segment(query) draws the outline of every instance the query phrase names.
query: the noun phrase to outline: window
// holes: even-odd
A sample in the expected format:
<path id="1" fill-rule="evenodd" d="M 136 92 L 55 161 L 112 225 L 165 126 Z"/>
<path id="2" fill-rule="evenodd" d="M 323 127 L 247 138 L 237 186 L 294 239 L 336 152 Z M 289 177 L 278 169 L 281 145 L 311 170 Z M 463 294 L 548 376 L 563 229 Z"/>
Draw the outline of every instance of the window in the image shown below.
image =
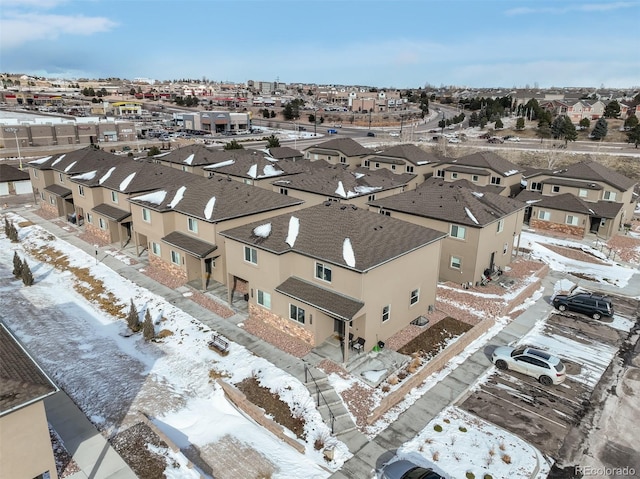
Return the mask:
<path id="1" fill-rule="evenodd" d="M 451 225 L 450 231 L 450 235 L 455 238 L 460 239 L 465 239 L 466 235 L 466 228 L 458 225 Z"/>
<path id="2" fill-rule="evenodd" d="M 456 269 L 461 269 L 461 259 L 457 257 L 453 256 L 451 256 L 450 261 L 450 267 Z"/>
<path id="3" fill-rule="evenodd" d="M 288 189 L 286 188 L 280 188 L 279 190 L 280 194 L 284 195 L 288 195 Z"/>
<path id="4" fill-rule="evenodd" d="M 501 219 L 498 221 L 497 228 L 497 233 L 501 233 L 503 231 L 504 227 L 504 221 L 505 220 Z"/>
<path id="5" fill-rule="evenodd" d="M 253 264 L 257 264 L 257 250 L 254 248 L 250 248 L 252 247 L 245 246 L 244 249 L 244 255 L 245 261 L 249 262 Z"/>
<path id="6" fill-rule="evenodd" d="M 588 191 L 585 189 L 579 189 L 579 197 L 587 197 L 588 195 Z"/>
<path id="7" fill-rule="evenodd" d="M 115 191 L 111 191 L 111 196 L 112 202 L 117 204 L 118 202 L 118 193 Z"/>
<path id="8" fill-rule="evenodd" d="M 38 178 L 38 169 L 37 171 L 34 167 L 34 169 L 32 169 L 34 178 Z"/>
<path id="9" fill-rule="evenodd" d="M 560 186 L 556 185 L 553 185 L 552 188 L 552 192 L 555 193 L 559 193 L 560 191 Z"/>
<path id="10" fill-rule="evenodd" d="M 161 256 L 161 249 L 159 244 L 154 242 L 152 242 L 151 247 L 152 253 L 157 256 Z"/>
<path id="11" fill-rule="evenodd" d="M 329 155 L 327 157 L 327 161 L 330 162 L 331 162 L 332 157 Z"/>
<path id="12" fill-rule="evenodd" d="M 378 162 L 375 163 L 375 168 L 380 168 L 380 163 Z"/>
<path id="13" fill-rule="evenodd" d="M 379 208 L 379 213 L 386 216 L 391 216 L 391 215 L 390 211 L 385 210 L 381 208 L 380 210 Z"/>
<path id="14" fill-rule="evenodd" d="M 550 221 L 550 212 L 542 210 L 539 210 L 538 213 L 538 219 L 546 221 Z"/>
<path id="15" fill-rule="evenodd" d="M 410 305 L 413 305 L 419 302 L 419 289 L 416 289 L 412 291 L 410 295 Z"/>
<path id="16" fill-rule="evenodd" d="M 501 178 L 499 177 L 493 177 L 492 175 L 491 180 L 491 184 L 497 185 L 501 184 Z"/>
<path id="17" fill-rule="evenodd" d="M 63 173 L 58 173 L 60 183 L 64 183 L 64 177 Z"/>
<path id="18" fill-rule="evenodd" d="M 151 211 L 146 208 L 142 208 L 142 218 L 144 222 L 150 223 L 151 221 Z"/>
<path id="19" fill-rule="evenodd" d="M 390 318 L 390 305 L 387 305 L 383 307 L 382 312 L 382 322 L 385 322 L 389 320 Z"/>
<path id="20" fill-rule="evenodd" d="M 396 165 L 394 164 L 391 165 L 391 170 L 396 170 Z"/>
<path id="21" fill-rule="evenodd" d="M 479 180 L 479 176 L 477 175 L 472 175 L 472 182 L 478 182 Z"/>
<path id="22" fill-rule="evenodd" d="M 44 200 L 46 199 L 45 194 L 44 192 L 40 192 L 40 196 L 41 200 L 45 201 Z"/>
<path id="23" fill-rule="evenodd" d="M 254 182 L 250 179 L 243 179 L 243 183 L 245 184 L 252 185 L 253 183 Z"/>
<path id="24" fill-rule="evenodd" d="M 615 201 L 616 197 L 616 193 L 612 191 L 605 191 L 603 195 L 603 199 L 606 200 L 611 201 Z"/>
<path id="25" fill-rule="evenodd" d="M 452 172 L 451 174 L 451 178 L 453 179 L 457 179 L 458 177 L 458 173 L 456 172 Z"/>
<path id="26" fill-rule="evenodd" d="M 340 159 L 340 163 L 345 164 L 347 163 L 346 157 L 342 157 L 341 155 Z"/>
<path id="27" fill-rule="evenodd" d="M 332 278 L 332 272 L 331 268 L 327 266 L 322 263 L 316 263 L 315 276 L 317 278 L 327 282 L 331 282 Z"/>
<path id="28" fill-rule="evenodd" d="M 368 160 L 364 160 L 363 165 L 365 167 L 369 167 L 370 165 L 370 161 Z"/>
<path id="29" fill-rule="evenodd" d="M 100 229 L 106 229 L 106 223 L 104 219 L 103 218 L 99 218 L 99 225 Z"/>
<path id="30" fill-rule="evenodd" d="M 413 173 L 414 171 L 414 167 L 411 165 L 406 165 L 406 172 L 409 173 Z"/>
<path id="31" fill-rule="evenodd" d="M 183 172 L 187 172 L 188 170 L 188 168 L 187 167 L 183 165 L 182 168 L 181 166 Z"/>
<path id="32" fill-rule="evenodd" d="M 436 172 L 435 176 L 440 178 L 444 178 L 445 177 L 445 173 L 444 170 L 436 170 Z"/>
<path id="33" fill-rule="evenodd" d="M 374 201 L 376 198 L 375 194 L 370 194 L 372 195 L 368 195 L 368 201 Z"/>
<path id="34" fill-rule="evenodd" d="M 271 297 L 269 293 L 259 290 L 257 290 L 257 303 L 262 306 L 268 309 L 272 308 L 271 307 Z"/>
<path id="35" fill-rule="evenodd" d="M 508 248 L 508 243 L 504 243 L 503 246 L 503 255 L 507 254 Z"/>
<path id="36" fill-rule="evenodd" d="M 198 231 L 198 223 L 196 219 L 192 218 L 188 218 L 188 230 L 191 232 L 197 233 Z"/>
<path id="37" fill-rule="evenodd" d="M 579 218 L 577 216 L 571 215 L 567 215 L 566 220 L 566 224 L 574 226 L 578 226 L 579 222 Z"/>
<path id="38" fill-rule="evenodd" d="M 82 185 L 78 185 L 78 192 L 80 196 L 84 196 L 84 186 Z"/>
<path id="39" fill-rule="evenodd" d="M 92 224 L 93 222 L 93 218 L 91 213 L 87 213 L 86 216 L 86 218 L 87 222 Z"/>
<path id="40" fill-rule="evenodd" d="M 533 191 L 542 191 L 542 183 L 540 182 L 532 182 L 531 185 L 530 189 Z"/>
<path id="41" fill-rule="evenodd" d="M 55 197 L 52 195 L 50 195 L 50 204 L 55 205 L 56 201 L 55 203 Z"/>
<path id="42" fill-rule="evenodd" d="M 291 304 L 290 305 L 290 319 L 291 319 L 300 323 L 303 324 L 305 323 L 305 310 L 295 305 Z"/>
<path id="43" fill-rule="evenodd" d="M 177 265 L 180 265 L 180 254 L 177 252 L 172 250 L 171 253 L 171 262 Z"/>

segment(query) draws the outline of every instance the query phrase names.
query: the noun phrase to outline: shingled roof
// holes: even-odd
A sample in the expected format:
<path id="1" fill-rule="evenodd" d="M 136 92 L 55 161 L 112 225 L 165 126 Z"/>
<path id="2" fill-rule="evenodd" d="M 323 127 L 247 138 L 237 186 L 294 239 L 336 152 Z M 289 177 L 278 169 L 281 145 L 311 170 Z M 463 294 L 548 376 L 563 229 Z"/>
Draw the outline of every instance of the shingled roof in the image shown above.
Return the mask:
<path id="1" fill-rule="evenodd" d="M 174 150 L 168 153 L 161 153 L 153 157 L 156 159 L 165 162 L 196 167 L 214 164 L 228 159 L 229 155 L 228 151 L 210 148 L 200 144 L 192 144 Z"/>
<path id="2" fill-rule="evenodd" d="M 164 212 L 173 210 L 195 218 L 210 222 L 217 222 L 230 219 L 302 204 L 303 201 L 262 188 L 221 177 L 207 178 L 187 173 L 187 176 L 177 179 L 172 183 L 154 191 L 129 198 L 130 202 L 144 206 L 156 211 Z"/>
<path id="3" fill-rule="evenodd" d="M 384 161 L 377 158 L 390 158 L 398 160 L 405 160 L 414 165 L 420 165 L 443 162 L 442 157 L 426 151 L 413 144 L 399 144 L 375 153 L 375 158 L 371 158 L 371 161 Z"/>
<path id="4" fill-rule="evenodd" d="M 516 198 L 530 206 L 552 209 L 566 212 L 577 213 L 595 217 L 611 218 L 615 218 L 623 205 L 619 203 L 609 201 L 587 202 L 572 194 L 568 193 L 549 196 L 542 195 L 541 193 L 528 190 L 523 190 Z"/>
<path id="5" fill-rule="evenodd" d="M 325 203 L 224 231 L 222 235 L 246 244 L 278 254 L 294 252 L 359 272 L 363 272 L 446 237 L 444 233 L 352 206 L 329 201 Z M 256 234 L 255 228 L 266 225 L 271 225 L 266 236 Z"/>
<path id="6" fill-rule="evenodd" d="M 625 191 L 631 188 L 637 183 L 635 180 L 628 178 L 621 174 L 594 161 L 585 161 L 571 165 L 565 169 L 558 171 L 553 171 L 553 175 L 559 177 L 590 181 L 602 181 L 616 188 L 621 191 Z"/>
<path id="7" fill-rule="evenodd" d="M 455 159 L 450 159 L 444 160 L 439 164 L 444 165 L 452 165 L 456 164 L 476 168 L 481 168 L 488 169 L 497 173 L 504 177 L 508 177 L 522 172 L 522 169 L 517 165 L 501 157 L 495 153 L 490 151 L 482 151 Z"/>
<path id="8" fill-rule="evenodd" d="M 28 166 L 42 170 L 52 170 L 72 175 L 79 174 L 106 166 L 134 162 L 130 157 L 120 157 L 91 146 L 87 147 L 65 153 L 45 157 L 28 162 Z"/>
<path id="9" fill-rule="evenodd" d="M 430 178 L 420 188 L 370 202 L 368 204 L 391 211 L 395 211 L 478 228 L 485 226 L 526 207 L 526 205 L 519 201 L 490 192 L 480 192 L 436 178 Z"/>
<path id="10" fill-rule="evenodd" d="M 55 393 L 59 390 L 49 378 L 35 362 L 4 324 L 0 322 L 0 417 Z"/>
<path id="11" fill-rule="evenodd" d="M 372 151 L 351 138 L 335 138 L 312 146 L 304 150 L 312 153 L 316 150 L 325 150 L 321 152 L 326 154 L 326 150 L 329 150 L 337 151 L 342 153 L 348 157 L 372 155 Z"/>
<path id="12" fill-rule="evenodd" d="M 303 153 L 296 149 L 289 147 L 273 147 L 268 149 L 269 153 L 273 158 L 281 160 L 284 159 L 303 159 Z"/>
<path id="13" fill-rule="evenodd" d="M 30 179 L 29 174 L 25 171 L 20 170 L 20 169 L 10 165 L 4 164 L 0 164 L 0 182 L 7 182 L 24 181 Z"/>
<path id="14" fill-rule="evenodd" d="M 308 162 L 285 160 L 277 160 L 266 153 L 258 150 L 231 150 L 231 152 L 224 161 L 202 168 L 215 174 L 220 174 L 249 179 L 258 179 L 279 177 L 298 173 L 305 170 L 305 163 L 310 163 Z"/>

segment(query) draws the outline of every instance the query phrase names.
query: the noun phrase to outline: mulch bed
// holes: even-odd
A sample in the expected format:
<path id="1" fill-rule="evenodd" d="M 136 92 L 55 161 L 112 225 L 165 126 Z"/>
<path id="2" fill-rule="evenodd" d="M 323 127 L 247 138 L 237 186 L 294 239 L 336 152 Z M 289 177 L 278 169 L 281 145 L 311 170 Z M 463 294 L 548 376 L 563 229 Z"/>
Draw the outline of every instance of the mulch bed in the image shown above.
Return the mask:
<path id="1" fill-rule="evenodd" d="M 430 358 L 436 355 L 444 348 L 447 341 L 452 338 L 460 336 L 469 330 L 472 326 L 466 323 L 451 317 L 446 317 L 429 327 L 405 345 L 399 349 L 400 354 L 411 355 L 418 352 L 422 357 Z"/>
<path id="2" fill-rule="evenodd" d="M 149 450 L 148 445 L 151 444 L 159 448 L 168 449 L 168 445 L 147 425 L 142 422 L 140 422 L 116 435 L 111 439 L 111 444 L 123 459 L 140 479 L 156 479 L 165 477 L 164 473 L 167 466 L 166 458 Z"/>

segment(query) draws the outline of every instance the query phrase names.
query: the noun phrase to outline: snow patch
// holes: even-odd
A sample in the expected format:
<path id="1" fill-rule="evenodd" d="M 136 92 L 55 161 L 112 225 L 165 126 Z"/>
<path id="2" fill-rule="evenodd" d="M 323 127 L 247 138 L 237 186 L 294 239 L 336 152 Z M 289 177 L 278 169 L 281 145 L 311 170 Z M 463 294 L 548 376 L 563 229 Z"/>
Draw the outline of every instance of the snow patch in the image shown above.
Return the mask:
<path id="1" fill-rule="evenodd" d="M 51 166 L 54 166 L 62 160 L 66 155 L 67 154 L 63 154 L 55 160 L 53 162 Z"/>
<path id="2" fill-rule="evenodd" d="M 123 180 L 119 186 L 120 191 L 125 191 L 127 187 L 128 187 L 130 183 L 136 175 L 136 173 L 134 172 L 129 175 Z"/>
<path id="3" fill-rule="evenodd" d="M 345 238 L 343 244 L 343 258 L 346 264 L 351 267 L 355 267 L 355 255 L 349 238 Z"/>
<path id="4" fill-rule="evenodd" d="M 213 214 L 213 210 L 215 205 L 216 199 L 214 195 L 207 203 L 204 210 L 205 218 L 208 220 L 210 220 Z"/>
<path id="5" fill-rule="evenodd" d="M 99 183 L 101 185 L 109 178 L 115 169 L 115 167 L 112 167 L 100 178 Z"/>
<path id="6" fill-rule="evenodd" d="M 235 162 L 234 158 L 229 160 L 224 161 L 211 165 L 208 166 L 204 169 L 213 169 L 221 167 L 233 165 Z"/>
<path id="7" fill-rule="evenodd" d="M 340 181 L 339 180 L 337 189 L 335 191 L 336 194 L 345 198 L 347 197 L 342 181 Z"/>
<path id="8" fill-rule="evenodd" d="M 262 238 L 266 238 L 270 235 L 272 227 L 271 223 L 267 223 L 256 227 L 252 230 L 254 235 Z"/>
<path id="9" fill-rule="evenodd" d="M 466 213 L 469 217 L 474 223 L 479 224 L 478 220 L 475 217 L 470 210 L 466 207 L 465 206 L 465 211 Z"/>
<path id="10" fill-rule="evenodd" d="M 38 165 L 44 163 L 52 158 L 52 156 L 48 156 L 35 160 L 30 161 L 27 163 L 31 164 L 35 164 Z"/>
<path id="11" fill-rule="evenodd" d="M 247 173 L 250 177 L 255 179 L 257 175 L 257 164 L 255 164 L 251 166 Z"/>
<path id="12" fill-rule="evenodd" d="M 292 249 L 294 245 L 299 232 L 299 219 L 293 215 L 290 219 L 289 224 L 288 233 L 285 241 Z"/>
<path id="13" fill-rule="evenodd" d="M 185 163 L 189 165 L 191 165 L 194 159 L 195 155 L 196 154 L 192 153 L 184 160 L 182 161 Z"/>
<path id="14" fill-rule="evenodd" d="M 182 200 L 184 196 L 184 192 L 186 191 L 186 187 L 185 186 L 181 186 L 176 192 L 173 199 L 172 200 L 169 204 L 169 207 L 173 209 Z"/>
<path id="15" fill-rule="evenodd" d="M 73 162 L 67 166 L 64 170 L 65 173 L 69 171 L 77 162 L 78 161 L 75 161 Z"/>
<path id="16" fill-rule="evenodd" d="M 71 179 L 80 180 L 91 180 L 96 176 L 97 172 L 95 169 L 94 171 L 88 172 L 80 175 L 72 176 Z"/>
<path id="17" fill-rule="evenodd" d="M 263 169 L 263 175 L 259 176 L 261 178 L 276 176 L 280 175 L 284 173 L 284 171 L 276 169 L 273 165 L 265 165 Z"/>
<path id="18" fill-rule="evenodd" d="M 162 204 L 165 200 L 167 192 L 163 190 L 150 193 L 136 197 L 130 198 L 133 200 L 141 201 L 149 203 L 158 205 Z"/>

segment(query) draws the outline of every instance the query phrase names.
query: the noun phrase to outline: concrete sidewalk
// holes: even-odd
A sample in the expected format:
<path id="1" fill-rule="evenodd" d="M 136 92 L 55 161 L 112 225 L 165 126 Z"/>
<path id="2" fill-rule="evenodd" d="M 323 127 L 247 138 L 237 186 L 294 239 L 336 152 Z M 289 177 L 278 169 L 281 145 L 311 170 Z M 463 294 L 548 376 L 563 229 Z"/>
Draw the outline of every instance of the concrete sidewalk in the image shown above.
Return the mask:
<path id="1" fill-rule="evenodd" d="M 63 390 L 47 398 L 44 402 L 48 421 L 64 443 L 65 449 L 69 452 L 80 469 L 80 471 L 68 476 L 67 479 L 137 479 L 136 475 L 119 455 Z"/>

